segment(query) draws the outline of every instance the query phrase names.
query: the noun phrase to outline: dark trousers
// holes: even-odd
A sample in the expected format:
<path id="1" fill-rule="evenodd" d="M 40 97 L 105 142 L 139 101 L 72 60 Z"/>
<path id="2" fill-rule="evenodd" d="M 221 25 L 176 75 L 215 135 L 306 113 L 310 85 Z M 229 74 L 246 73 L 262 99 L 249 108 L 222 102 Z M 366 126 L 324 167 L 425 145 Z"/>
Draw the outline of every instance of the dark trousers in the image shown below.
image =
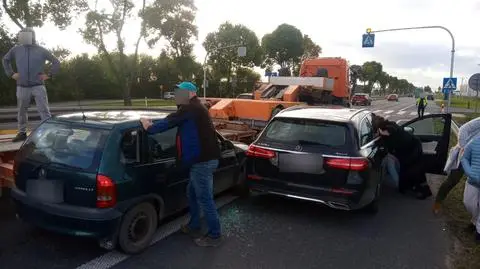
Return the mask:
<path id="1" fill-rule="evenodd" d="M 423 193 L 431 195 L 431 191 L 428 185 L 424 168 L 422 161 L 418 159 L 418 161 L 412 163 L 408 165 L 401 166 L 399 181 L 399 190 L 402 194 L 408 191 L 413 191 L 417 193 Z"/>
<path id="2" fill-rule="evenodd" d="M 418 113 L 418 117 L 422 117 L 424 116 L 424 112 L 425 108 L 424 106 L 420 106 L 419 104 L 417 112 Z"/>
<path id="3" fill-rule="evenodd" d="M 438 191 L 435 201 L 439 203 L 443 202 L 446 198 L 451 190 L 459 183 L 464 174 L 463 168 L 459 164 L 459 168 L 451 171 L 447 178 L 441 185 Z"/>

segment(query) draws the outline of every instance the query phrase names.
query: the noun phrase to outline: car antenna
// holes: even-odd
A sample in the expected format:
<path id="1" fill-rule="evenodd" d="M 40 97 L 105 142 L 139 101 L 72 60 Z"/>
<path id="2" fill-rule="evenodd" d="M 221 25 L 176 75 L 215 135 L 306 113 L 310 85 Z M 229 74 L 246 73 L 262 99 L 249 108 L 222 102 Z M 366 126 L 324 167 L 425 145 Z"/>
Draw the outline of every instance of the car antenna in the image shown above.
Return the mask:
<path id="1" fill-rule="evenodd" d="M 81 104 L 80 92 L 77 86 L 77 98 L 78 106 L 82 113 L 82 120 L 85 122 L 87 119 L 85 115 L 84 110 Z"/>

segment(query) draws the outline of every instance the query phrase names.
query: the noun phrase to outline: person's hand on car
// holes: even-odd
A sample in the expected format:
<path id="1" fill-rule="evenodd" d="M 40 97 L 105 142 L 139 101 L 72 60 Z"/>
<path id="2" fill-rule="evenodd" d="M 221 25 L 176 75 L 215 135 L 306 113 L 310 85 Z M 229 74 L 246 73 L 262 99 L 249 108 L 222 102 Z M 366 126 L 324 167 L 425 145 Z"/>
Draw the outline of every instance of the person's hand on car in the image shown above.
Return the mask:
<path id="1" fill-rule="evenodd" d="M 19 78 L 19 73 L 14 73 L 12 76 L 12 77 L 14 80 L 18 80 Z"/>
<path id="2" fill-rule="evenodd" d="M 151 119 L 143 118 L 141 118 L 140 121 L 141 122 L 144 129 L 147 130 L 151 125 L 152 127 L 153 123 Z"/>

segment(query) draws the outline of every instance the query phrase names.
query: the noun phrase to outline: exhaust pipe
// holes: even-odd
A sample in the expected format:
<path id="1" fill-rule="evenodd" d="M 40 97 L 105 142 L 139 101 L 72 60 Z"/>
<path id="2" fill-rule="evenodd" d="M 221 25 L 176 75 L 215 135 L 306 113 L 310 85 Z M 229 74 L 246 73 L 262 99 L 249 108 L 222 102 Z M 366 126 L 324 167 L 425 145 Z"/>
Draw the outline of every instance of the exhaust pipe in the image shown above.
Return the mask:
<path id="1" fill-rule="evenodd" d="M 327 205 L 332 208 L 335 209 L 344 210 L 349 211 L 350 209 L 350 207 L 348 205 L 340 203 L 334 202 L 327 202 Z"/>

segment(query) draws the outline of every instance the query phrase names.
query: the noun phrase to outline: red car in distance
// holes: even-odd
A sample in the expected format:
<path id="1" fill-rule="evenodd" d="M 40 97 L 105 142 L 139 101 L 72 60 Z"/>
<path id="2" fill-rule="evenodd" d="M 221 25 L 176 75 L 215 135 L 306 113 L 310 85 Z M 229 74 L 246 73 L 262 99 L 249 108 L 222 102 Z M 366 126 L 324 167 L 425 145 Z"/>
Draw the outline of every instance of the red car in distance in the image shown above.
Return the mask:
<path id="1" fill-rule="evenodd" d="M 370 106 L 371 104 L 371 99 L 369 95 L 370 94 L 362 93 L 356 93 L 358 94 L 354 94 L 352 98 L 352 105 L 361 105 Z"/>
<path id="2" fill-rule="evenodd" d="M 389 101 L 397 101 L 398 103 L 399 99 L 399 98 L 397 94 L 391 94 L 389 95 L 388 95 L 386 99 Z"/>

